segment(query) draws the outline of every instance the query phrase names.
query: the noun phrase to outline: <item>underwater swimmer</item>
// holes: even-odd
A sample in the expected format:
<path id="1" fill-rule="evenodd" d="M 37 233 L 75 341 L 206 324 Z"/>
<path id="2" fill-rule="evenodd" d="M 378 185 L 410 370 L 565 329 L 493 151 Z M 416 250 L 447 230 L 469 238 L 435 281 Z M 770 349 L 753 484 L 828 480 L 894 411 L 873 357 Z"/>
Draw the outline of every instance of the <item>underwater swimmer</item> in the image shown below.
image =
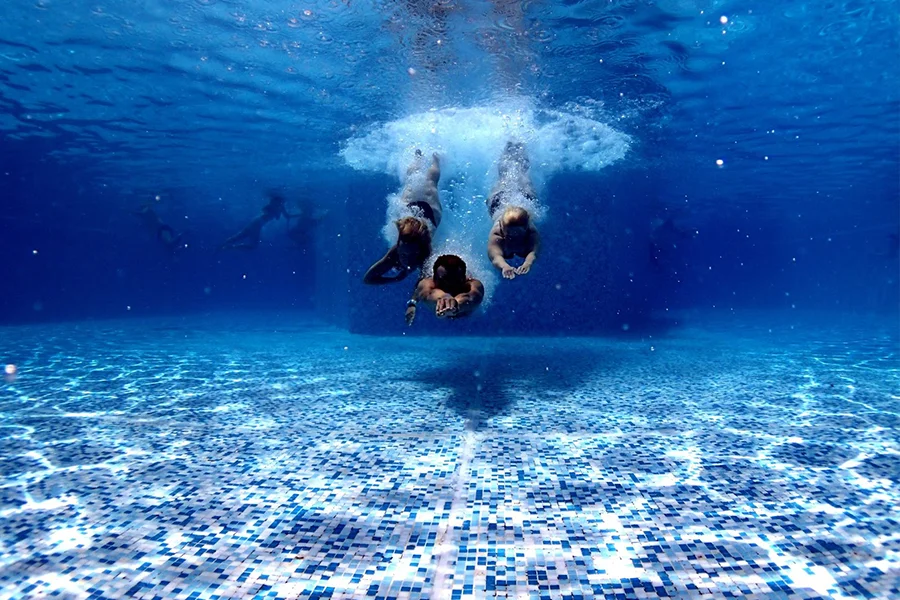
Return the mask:
<path id="1" fill-rule="evenodd" d="M 407 179 L 400 198 L 410 215 L 395 221 L 398 232 L 398 240 L 381 259 L 371 266 L 366 273 L 363 280 L 367 284 L 384 284 L 403 280 L 414 270 L 420 269 L 431 254 L 433 233 L 441 223 L 442 210 L 437 187 L 440 177 L 440 163 L 437 154 L 433 154 L 431 164 L 425 172 L 424 178 L 412 177 L 424 171 L 425 163 L 422 153 L 417 149 L 413 161 L 407 171 Z"/>
<path id="2" fill-rule="evenodd" d="M 263 208 L 260 214 L 252 220 L 240 231 L 226 240 L 219 249 L 254 249 L 259 245 L 263 226 L 273 220 L 279 219 L 283 216 L 289 221 L 292 216 L 286 211 L 286 202 L 283 196 L 274 192 L 270 192 L 269 201 Z"/>
<path id="3" fill-rule="evenodd" d="M 416 315 L 417 304 L 421 302 L 434 307 L 436 318 L 457 318 L 469 315 L 481 304 L 484 296 L 484 286 L 480 281 L 468 275 L 466 263 L 456 255 L 441 255 L 434 263 L 434 277 L 421 279 L 407 305 L 406 314 L 406 324 L 412 325 Z"/>
<path id="4" fill-rule="evenodd" d="M 289 225 L 288 236 L 295 245 L 305 251 L 310 250 L 315 247 L 316 234 L 323 220 L 329 213 L 328 209 L 318 208 L 314 209 L 310 203 L 300 203 L 295 206 L 295 212 L 289 216 L 294 222 Z"/>
<path id="5" fill-rule="evenodd" d="M 504 278 L 513 279 L 517 275 L 526 275 L 537 257 L 540 243 L 539 234 L 529 214 L 525 209 L 518 207 L 507 207 L 501 216 L 494 224 L 489 235 L 488 248 L 488 255 L 493 265 L 501 271 Z M 516 256 L 523 257 L 523 263 L 518 267 L 510 266 L 507 260 Z"/>
<path id="6" fill-rule="evenodd" d="M 674 265 L 680 247 L 694 236 L 696 232 L 678 226 L 672 217 L 660 218 L 654 218 L 651 224 L 651 229 L 648 246 L 650 263 L 655 270 L 662 271 L 667 271 L 677 275 Z"/>
<path id="7" fill-rule="evenodd" d="M 492 192 L 487 199 L 487 205 L 491 217 L 495 222 L 489 235 L 488 246 L 488 255 L 493 265 L 502 272 L 504 278 L 513 279 L 518 275 L 526 275 L 536 259 L 540 243 L 539 234 L 531 216 L 526 209 L 516 205 L 516 198 L 523 198 L 532 204 L 537 202 L 537 197 L 532 184 L 529 172 L 529 162 L 522 143 L 508 142 L 498 163 L 499 178 Z M 517 256 L 524 259 L 520 267 L 512 267 L 507 260 Z"/>
<path id="8" fill-rule="evenodd" d="M 162 221 L 150 203 L 144 205 L 138 210 L 134 214 L 140 218 L 145 226 L 159 242 L 161 242 L 168 252 L 174 254 L 180 245 L 182 234 L 177 232 L 170 226 Z"/>

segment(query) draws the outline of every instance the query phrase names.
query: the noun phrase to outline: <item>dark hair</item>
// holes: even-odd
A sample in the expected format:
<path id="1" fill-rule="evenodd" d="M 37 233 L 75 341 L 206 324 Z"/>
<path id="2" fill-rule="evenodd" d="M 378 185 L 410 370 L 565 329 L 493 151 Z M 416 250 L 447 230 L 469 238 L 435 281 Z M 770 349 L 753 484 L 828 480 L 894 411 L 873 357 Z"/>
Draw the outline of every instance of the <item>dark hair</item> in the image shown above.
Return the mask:
<path id="1" fill-rule="evenodd" d="M 451 272 L 456 271 L 465 274 L 467 269 L 467 266 L 463 259 L 455 255 L 441 255 L 436 260 L 434 264 L 434 271 L 441 267 L 445 268 L 447 271 Z"/>

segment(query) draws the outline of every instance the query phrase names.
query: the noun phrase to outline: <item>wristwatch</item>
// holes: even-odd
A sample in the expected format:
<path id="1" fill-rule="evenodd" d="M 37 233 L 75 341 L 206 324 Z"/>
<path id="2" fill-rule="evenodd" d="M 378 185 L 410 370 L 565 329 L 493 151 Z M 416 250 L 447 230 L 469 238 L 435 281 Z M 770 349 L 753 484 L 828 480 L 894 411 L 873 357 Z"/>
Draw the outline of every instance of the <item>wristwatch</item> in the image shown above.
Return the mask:
<path id="1" fill-rule="evenodd" d="M 407 303 L 407 307 L 415 307 L 417 304 L 417 300 L 413 299 L 409 299 Z"/>

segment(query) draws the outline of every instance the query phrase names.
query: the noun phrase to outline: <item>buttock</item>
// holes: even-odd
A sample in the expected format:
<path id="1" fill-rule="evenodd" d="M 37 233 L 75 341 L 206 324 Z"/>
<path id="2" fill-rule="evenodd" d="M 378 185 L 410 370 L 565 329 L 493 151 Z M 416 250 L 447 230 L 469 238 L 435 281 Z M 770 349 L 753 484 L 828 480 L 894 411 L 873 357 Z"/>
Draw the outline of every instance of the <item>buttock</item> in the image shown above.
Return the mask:
<path id="1" fill-rule="evenodd" d="M 514 205 L 514 195 L 506 190 L 500 190 L 491 195 L 486 202 L 491 219 L 496 219 L 498 211 L 507 206 Z M 534 194 L 525 192 L 520 195 L 529 202 L 534 204 L 538 201 Z"/>
<path id="2" fill-rule="evenodd" d="M 415 201 L 407 204 L 407 208 L 411 209 L 413 215 L 427 220 L 431 225 L 432 229 L 437 229 L 437 222 L 433 207 L 428 202 L 422 201 Z"/>

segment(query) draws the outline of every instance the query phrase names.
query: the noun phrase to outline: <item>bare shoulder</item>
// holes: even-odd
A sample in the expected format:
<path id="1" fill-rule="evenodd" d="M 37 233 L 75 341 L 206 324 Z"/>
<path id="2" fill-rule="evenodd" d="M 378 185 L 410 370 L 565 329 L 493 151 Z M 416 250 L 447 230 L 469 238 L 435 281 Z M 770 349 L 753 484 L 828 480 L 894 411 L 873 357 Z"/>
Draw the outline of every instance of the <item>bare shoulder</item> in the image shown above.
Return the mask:
<path id="1" fill-rule="evenodd" d="M 483 297 L 484 291 L 484 287 L 481 281 L 477 279 L 473 278 L 469 282 L 469 288 L 470 292 L 478 295 Z"/>
<path id="2" fill-rule="evenodd" d="M 435 289 L 435 283 L 433 278 L 422 278 L 418 283 L 416 289 L 416 296 L 422 296 L 426 295 Z"/>

